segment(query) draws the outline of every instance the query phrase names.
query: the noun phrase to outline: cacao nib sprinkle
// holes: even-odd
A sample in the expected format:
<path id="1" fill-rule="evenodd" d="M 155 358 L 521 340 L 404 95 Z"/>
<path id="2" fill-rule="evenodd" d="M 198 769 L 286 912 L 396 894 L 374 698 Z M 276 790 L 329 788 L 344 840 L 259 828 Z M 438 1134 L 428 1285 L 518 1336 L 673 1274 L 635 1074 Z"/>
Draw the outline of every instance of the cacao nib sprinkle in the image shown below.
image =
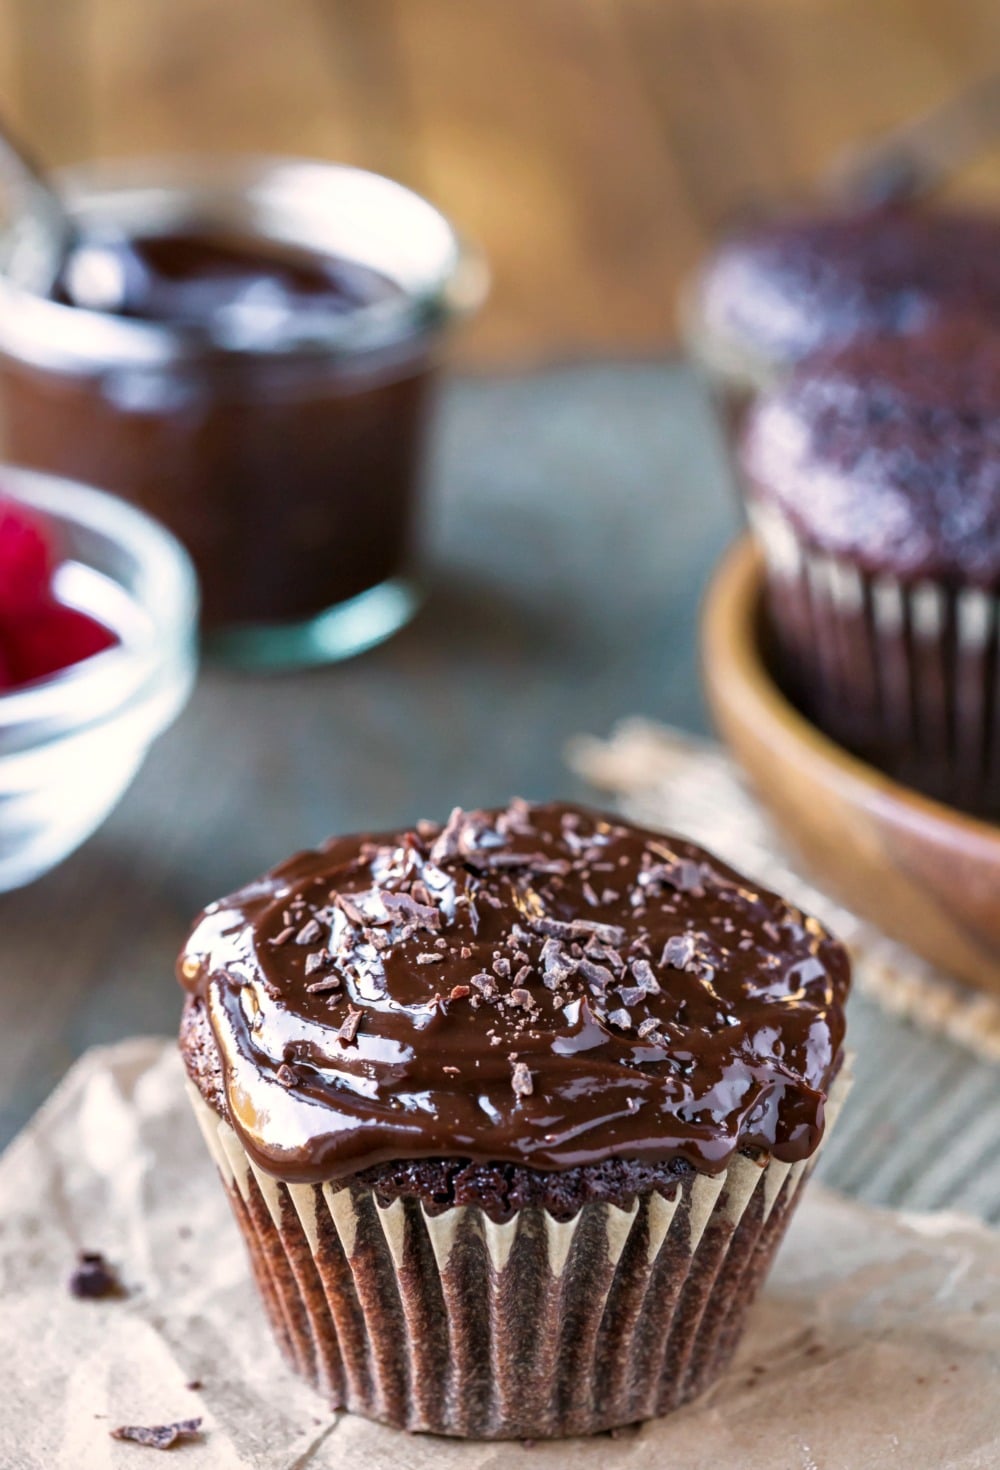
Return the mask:
<path id="1" fill-rule="evenodd" d="M 640 1039 L 652 1038 L 657 1029 L 658 1023 L 655 1017 L 646 1017 L 639 1025 L 637 1029 L 637 1034 Z"/>
<path id="2" fill-rule="evenodd" d="M 422 966 L 443 963 L 445 958 L 443 954 L 435 952 L 422 952 L 417 954 L 416 959 L 417 965 Z"/>
<path id="3" fill-rule="evenodd" d="M 278 1068 L 276 1074 L 276 1078 L 283 1088 L 290 1088 L 297 1086 L 300 1081 L 299 1075 L 293 1067 L 286 1063 L 282 1063 Z"/>
<path id="4" fill-rule="evenodd" d="M 492 965 L 493 972 L 500 978 L 509 978 L 511 971 L 510 961 L 506 957 L 500 956 L 495 959 Z"/>
<path id="5" fill-rule="evenodd" d="M 607 1018 L 608 1022 L 622 1029 L 629 1030 L 632 1026 L 632 1019 L 630 1014 L 626 1009 L 618 1008 L 608 1013 Z"/>
<path id="6" fill-rule="evenodd" d="M 530 992 L 523 988 L 518 987 L 511 990 L 510 995 L 510 999 L 514 1005 L 526 1010 L 531 1009 L 534 1005 L 534 1001 Z"/>
<path id="7" fill-rule="evenodd" d="M 530 964 L 524 964 L 513 977 L 515 986 L 522 987 L 527 984 L 530 979 L 532 972 Z"/>
<path id="8" fill-rule="evenodd" d="M 190 1441 L 200 1437 L 203 1420 L 199 1417 L 156 1426 L 122 1425 L 109 1431 L 111 1438 L 121 1441 L 129 1441 L 143 1446 L 162 1451 L 169 1450 L 182 1441 Z"/>
<path id="9" fill-rule="evenodd" d="M 441 1067 L 444 1074 L 456 1076 L 462 1075 L 459 1067 L 452 1065 L 445 1065 Z"/>
<path id="10" fill-rule="evenodd" d="M 527 1065 L 523 1062 L 516 1062 L 513 1066 L 511 1082 L 512 1089 L 516 1096 L 520 1098 L 532 1095 L 534 1088 L 534 1083 L 532 1075 Z"/>
<path id="11" fill-rule="evenodd" d="M 584 881 L 581 886 L 581 890 L 588 904 L 592 907 L 599 907 L 599 899 L 594 889 L 588 881 Z"/>
<path id="12" fill-rule="evenodd" d="M 124 1296 L 125 1292 L 115 1270 L 100 1251 L 79 1251 L 77 1259 L 77 1265 L 68 1282 L 68 1289 L 71 1295 L 79 1299 L 101 1299 Z"/>
<path id="13" fill-rule="evenodd" d="M 499 992 L 495 979 L 485 972 L 481 972 L 471 977 L 471 982 L 487 1000 L 495 998 Z"/>
<path id="14" fill-rule="evenodd" d="M 647 992 L 645 987 L 641 985 L 635 986 L 620 986 L 619 993 L 624 1006 L 631 1008 L 639 1004 L 646 998 Z"/>
<path id="15" fill-rule="evenodd" d="M 286 944 L 295 936 L 295 929 L 293 925 L 288 925 L 270 940 L 271 945 L 277 948 Z"/>
<path id="16" fill-rule="evenodd" d="M 462 984 L 454 986 L 450 992 L 449 999 L 453 1001 L 463 999 L 467 997 L 471 994 L 470 986 Z"/>
<path id="17" fill-rule="evenodd" d="M 602 891 L 601 896 L 601 901 L 603 905 L 608 906 L 619 901 L 620 897 L 620 893 L 614 889 L 605 887 Z"/>
<path id="18" fill-rule="evenodd" d="M 327 949 L 322 949 L 312 953 L 306 957 L 304 968 L 304 974 L 308 977 L 332 962 L 332 957 Z"/>

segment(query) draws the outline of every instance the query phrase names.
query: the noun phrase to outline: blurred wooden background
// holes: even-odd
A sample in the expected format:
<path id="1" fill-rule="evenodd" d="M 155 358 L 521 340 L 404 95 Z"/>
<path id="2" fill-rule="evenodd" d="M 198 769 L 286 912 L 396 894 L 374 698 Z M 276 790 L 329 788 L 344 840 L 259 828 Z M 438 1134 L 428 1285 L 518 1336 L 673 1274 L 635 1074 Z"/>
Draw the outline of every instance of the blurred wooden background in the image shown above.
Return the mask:
<path id="1" fill-rule="evenodd" d="M 754 199 L 776 196 L 814 177 L 843 145 L 917 113 L 1000 60 L 1000 5 L 996 0 L 0 0 L 0 92 L 10 113 L 51 160 L 166 150 L 247 149 L 337 157 L 395 175 L 435 198 L 487 247 L 497 279 L 492 304 L 466 342 L 467 360 L 487 363 L 659 351 L 672 341 L 676 286 L 725 217 Z M 969 175 L 972 189 L 1000 192 L 1000 150 Z"/>

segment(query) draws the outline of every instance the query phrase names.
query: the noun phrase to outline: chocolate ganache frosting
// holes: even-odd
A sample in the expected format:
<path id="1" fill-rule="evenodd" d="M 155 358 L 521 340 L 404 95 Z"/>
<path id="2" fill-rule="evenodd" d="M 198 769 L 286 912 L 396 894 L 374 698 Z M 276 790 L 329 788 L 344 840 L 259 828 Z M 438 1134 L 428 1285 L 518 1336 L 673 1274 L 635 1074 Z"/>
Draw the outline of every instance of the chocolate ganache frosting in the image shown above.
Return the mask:
<path id="1" fill-rule="evenodd" d="M 178 963 L 190 1010 L 207 1020 L 222 1069 L 217 1101 L 253 1159 L 266 1171 L 294 1181 L 332 1180 L 401 1160 L 456 1159 L 558 1172 L 619 1159 L 721 1172 L 740 1148 L 761 1148 L 787 1162 L 809 1157 L 822 1137 L 826 1093 L 841 1063 L 849 963 L 845 950 L 819 924 L 690 843 L 569 805 L 515 802 L 504 810 L 453 812 L 443 828 L 427 822 L 400 834 L 334 839 L 205 910 Z"/>

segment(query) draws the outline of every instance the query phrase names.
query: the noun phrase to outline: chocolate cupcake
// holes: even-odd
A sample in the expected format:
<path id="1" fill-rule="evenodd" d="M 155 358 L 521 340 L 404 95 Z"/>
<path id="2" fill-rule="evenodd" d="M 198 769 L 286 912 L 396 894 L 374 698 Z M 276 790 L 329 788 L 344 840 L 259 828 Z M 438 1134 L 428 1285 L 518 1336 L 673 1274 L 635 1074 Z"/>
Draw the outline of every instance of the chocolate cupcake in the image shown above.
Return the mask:
<path id="1" fill-rule="evenodd" d="M 954 313 L 971 314 L 1000 327 L 1000 217 L 958 210 L 899 204 L 851 212 L 797 214 L 761 222 L 727 238 L 705 264 L 687 299 L 684 313 L 689 345 L 723 399 L 731 421 L 737 423 L 753 394 L 776 383 L 800 361 L 818 352 L 837 349 L 864 337 L 920 334 Z"/>
<path id="2" fill-rule="evenodd" d="M 187 997 L 180 1037 L 195 1109 L 230 1196 L 266 1308 L 288 1360 L 334 1404 L 406 1429 L 491 1438 L 587 1434 L 664 1413 L 703 1391 L 727 1362 L 840 1098 L 848 956 L 820 925 L 692 845 L 574 807 L 513 802 L 506 810 L 454 812 L 444 827 L 332 840 L 205 910 L 179 962 Z"/>
<path id="3" fill-rule="evenodd" d="M 954 322 L 916 340 L 890 339 L 860 343 L 803 365 L 780 390 L 759 400 L 749 418 L 741 455 L 751 519 L 764 551 L 776 675 L 794 700 L 819 727 L 856 753 L 925 793 L 982 814 L 1000 814 L 1000 346 L 1000 337 L 970 322 Z"/>

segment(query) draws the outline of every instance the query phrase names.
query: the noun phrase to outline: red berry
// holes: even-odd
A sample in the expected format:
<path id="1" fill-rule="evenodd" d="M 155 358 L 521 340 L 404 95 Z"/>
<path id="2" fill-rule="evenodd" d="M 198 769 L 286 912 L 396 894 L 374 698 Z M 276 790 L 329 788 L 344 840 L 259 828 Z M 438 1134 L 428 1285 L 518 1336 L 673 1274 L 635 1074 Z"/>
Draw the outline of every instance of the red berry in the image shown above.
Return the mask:
<path id="1" fill-rule="evenodd" d="M 19 503 L 0 498 L 0 617 L 23 617 L 45 604 L 49 599 L 53 567 L 53 555 L 47 528 L 44 521 Z"/>
<path id="2" fill-rule="evenodd" d="M 3 631 L 10 672 L 15 684 L 25 683 L 43 678 L 113 646 L 118 640 L 110 630 L 87 614 L 61 604 L 50 604 L 27 617 L 7 624 Z"/>

